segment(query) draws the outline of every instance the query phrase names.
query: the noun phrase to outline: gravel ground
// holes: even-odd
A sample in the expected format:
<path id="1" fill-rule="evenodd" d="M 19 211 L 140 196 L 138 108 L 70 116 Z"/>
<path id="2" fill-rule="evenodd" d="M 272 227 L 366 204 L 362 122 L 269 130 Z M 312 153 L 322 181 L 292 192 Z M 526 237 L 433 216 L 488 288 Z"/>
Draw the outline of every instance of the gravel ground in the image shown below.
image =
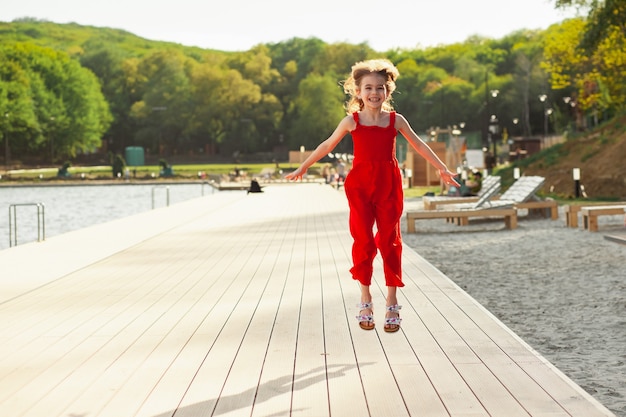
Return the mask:
<path id="1" fill-rule="evenodd" d="M 626 245 L 607 240 L 604 235 L 617 233 L 626 234 L 623 216 L 600 217 L 600 231 L 596 233 L 566 227 L 562 211 L 558 220 L 554 221 L 538 217 L 518 217 L 518 229 L 506 231 L 502 219 L 471 221 L 469 226 L 456 226 L 439 219 L 416 221 L 416 234 L 406 233 L 405 223 L 403 238 L 405 243 L 438 268 L 553 364 L 618 416 L 626 416 Z M 421 200 L 407 200 L 405 209 L 421 209 Z"/>

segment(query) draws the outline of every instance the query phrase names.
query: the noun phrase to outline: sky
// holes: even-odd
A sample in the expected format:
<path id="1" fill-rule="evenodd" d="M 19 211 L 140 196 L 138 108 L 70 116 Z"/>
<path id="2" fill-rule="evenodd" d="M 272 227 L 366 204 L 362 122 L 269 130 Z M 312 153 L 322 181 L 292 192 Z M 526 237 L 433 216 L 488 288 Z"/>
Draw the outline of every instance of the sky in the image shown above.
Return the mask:
<path id="1" fill-rule="evenodd" d="M 362 0 L 358 1 L 316 0 L 309 1 L 279 0 L 113 0 L 102 1 L 80 0 L 8 0 L 0 8 L 0 21 L 9 22 L 17 18 L 29 17 L 59 23 L 73 22 L 83 25 L 122 29 L 144 38 L 179 43 L 184 45 L 224 51 L 245 51 L 260 43 L 278 43 L 294 38 L 317 38 L 327 43 L 346 42 L 352 44 L 368 43 L 375 51 L 382 52 L 396 48 L 412 49 L 463 42 L 469 37 L 475 35 L 498 39 L 520 29 L 543 29 L 577 15 L 574 9 L 562 11 L 554 9 L 555 0 Z"/>

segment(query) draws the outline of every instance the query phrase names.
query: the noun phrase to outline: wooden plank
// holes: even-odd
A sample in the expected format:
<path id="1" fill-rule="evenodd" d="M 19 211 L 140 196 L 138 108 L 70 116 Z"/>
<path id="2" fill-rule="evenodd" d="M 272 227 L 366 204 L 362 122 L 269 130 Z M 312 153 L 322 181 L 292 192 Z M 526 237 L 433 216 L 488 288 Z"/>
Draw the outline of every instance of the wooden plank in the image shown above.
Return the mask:
<path id="1" fill-rule="evenodd" d="M 203 307 L 208 307 L 206 297 L 211 291 L 220 291 L 211 281 L 204 279 L 206 273 L 202 270 L 194 277 L 198 283 L 203 283 L 208 286 L 202 289 L 196 286 L 187 291 L 175 290 L 174 294 L 180 294 L 176 304 L 171 304 L 168 310 L 179 311 L 174 315 L 166 314 L 161 317 L 158 326 L 154 326 L 147 330 L 135 343 L 138 349 L 145 349 L 148 345 L 149 337 L 153 337 L 152 349 L 136 369 L 132 376 L 123 380 L 119 380 L 119 375 L 123 373 L 116 363 L 109 368 L 102 379 L 118 386 L 126 386 L 130 388 L 123 390 L 131 394 L 131 398 L 123 399 L 124 396 L 117 395 L 103 404 L 101 413 L 105 415 L 119 415 L 119 408 L 127 407 L 134 402 L 138 407 L 146 399 L 171 365 L 185 348 L 190 333 L 198 327 L 198 322 L 183 322 L 183 317 L 196 317 L 199 321 L 207 315 Z M 102 391 L 102 387 L 97 384 L 93 386 L 93 395 L 98 396 L 98 391 Z M 136 362 L 139 356 L 139 353 L 130 355 L 131 361 Z M 174 407 L 181 398 L 169 403 L 170 407 Z M 163 348 L 166 343 L 175 343 L 168 349 Z M 166 304 L 162 298 L 159 303 L 162 309 Z M 191 311 L 187 307 L 190 303 L 193 307 Z M 177 280 L 177 276 L 173 274 L 172 279 Z M 126 357 L 129 353 L 125 352 L 122 357 Z M 197 315 L 188 313 L 193 310 Z M 187 297 L 180 296 L 181 293 Z M 141 377 L 139 381 L 134 380 Z M 135 349 L 134 344 L 131 349 Z"/>
<path id="2" fill-rule="evenodd" d="M 344 249 L 350 247 L 350 239 L 337 239 L 337 231 L 346 229 L 348 222 L 347 212 L 345 216 L 324 216 L 321 220 L 326 233 L 320 237 L 318 245 L 320 264 L 325 266 L 322 271 L 325 357 L 329 398 L 329 415 L 356 415 L 363 416 L 368 415 L 368 407 L 361 380 L 352 340 L 352 332 L 362 332 L 356 323 L 355 305 L 361 295 L 357 284 L 350 275 L 349 270 L 351 263 L 349 253 Z"/>
<path id="3" fill-rule="evenodd" d="M 498 374 L 481 363 L 475 364 L 468 364 L 462 363 L 456 365 L 457 369 L 473 392 L 484 407 L 491 416 L 500 416 L 515 417 L 513 416 L 527 417 L 529 413 L 502 383 L 497 376 Z"/>
<path id="4" fill-rule="evenodd" d="M 250 330 L 253 316 L 258 309 L 259 297 L 262 292 L 258 287 L 268 278 L 260 274 L 256 276 L 258 266 L 268 258 L 265 251 L 269 241 L 265 239 L 262 230 L 280 229 L 275 222 L 265 224 L 259 223 L 253 227 L 243 226 L 249 233 L 242 232 L 242 242 L 250 242 L 249 247 L 239 244 L 239 253 L 248 253 L 255 256 L 255 261 L 247 262 L 236 275 L 250 277 L 244 287 L 233 286 L 233 294 L 241 293 L 238 298 L 226 303 L 233 306 L 219 333 L 214 335 L 213 344 L 198 370 L 185 395 L 176 414 L 193 416 L 205 413 L 234 413 L 252 409 L 257 384 L 260 378 L 259 371 L 267 345 L 267 341 L 251 349 L 247 349 L 249 336 L 253 341 L 258 341 L 258 336 L 250 336 L 257 331 L 268 332 L 272 328 Z M 248 364 L 249 356 L 257 357 L 256 372 L 247 373 L 245 369 Z M 263 312 L 258 319 L 267 325 L 271 325 L 273 316 L 272 312 Z M 257 211 L 264 208 L 256 206 Z M 226 300 L 220 300 L 221 305 Z M 242 387 L 248 388 L 242 391 Z M 280 216 L 280 212 L 275 214 Z"/>
<path id="5" fill-rule="evenodd" d="M 468 219 L 476 217 L 483 218 L 492 218 L 503 217 L 505 223 L 505 227 L 509 229 L 515 229 L 517 226 L 517 213 L 516 209 L 512 208 L 505 209 L 501 208 L 497 208 L 490 209 L 453 210 L 433 210 L 413 211 L 407 212 L 407 230 L 410 234 L 415 232 L 415 221 L 422 219 L 444 219 L 453 218 L 458 219 L 458 225 L 464 225 L 468 224 Z"/>
<path id="6" fill-rule="evenodd" d="M 583 207 L 607 206 L 618 205 L 622 205 L 626 204 L 625 202 L 596 202 L 594 203 L 590 202 L 586 202 L 581 204 L 570 204 L 564 206 L 564 211 L 566 218 L 566 226 L 575 228 L 578 227 L 578 216 L 580 212 Z"/>
<path id="7" fill-rule="evenodd" d="M 57 271 L 21 287 L 9 284 L 13 295 L 0 304 L 0 406 L 6 414 L 25 416 L 65 417 L 69 415 L 129 417 L 275 415 L 327 416 L 336 415 L 524 415 L 608 416 L 613 415 L 540 356 L 429 263 L 406 247 L 403 256 L 406 286 L 399 292 L 403 320 L 400 332 L 388 334 L 383 331 L 385 288 L 380 257 L 376 258 L 373 291 L 377 330 L 362 331 L 355 318 L 360 287 L 349 275 L 351 242 L 347 224 L 347 204 L 342 190 L 314 184 L 295 186 L 267 186 L 265 193 L 204 210 L 205 200 L 185 206 L 195 215 L 186 218 L 180 209 L 145 215 L 151 222 L 135 221 L 142 228 L 161 218 L 167 226 L 150 235 L 129 231 L 134 237 L 114 250 L 108 244 L 92 249 L 102 255 L 87 263 L 59 252 L 59 260 L 67 263 L 64 276 Z M 109 227 L 120 227 L 118 236 L 132 225 L 121 222 Z M 72 245 L 81 245 L 84 233 L 77 233 Z M 17 258 L 6 262 L 24 262 L 26 251 Z M 65 236 L 62 242 L 67 249 L 71 236 Z"/>
<path id="8" fill-rule="evenodd" d="M 229 409 L 233 411 L 250 410 L 252 406 L 254 389 L 244 390 L 254 374 L 259 374 L 263 363 L 262 357 L 265 353 L 268 335 L 271 330 L 273 319 L 273 315 L 263 307 L 262 302 L 266 301 L 271 303 L 275 298 L 270 294 L 274 286 L 270 284 L 271 277 L 270 270 L 273 264 L 271 260 L 276 257 L 276 250 L 273 244 L 264 245 L 263 242 L 271 242 L 272 239 L 263 238 L 255 241 L 259 244 L 257 249 L 252 249 L 257 253 L 255 259 L 263 258 L 269 261 L 259 263 L 259 268 L 252 273 L 253 278 L 246 292 L 250 298 L 240 300 L 237 305 L 249 303 L 251 308 L 257 303 L 254 314 L 251 318 L 249 327 L 229 374 L 227 383 L 219 396 L 224 399 L 219 402 L 217 409 Z M 163 399 L 172 396 L 171 401 L 177 401 L 172 408 L 172 414 L 184 393 L 180 387 L 188 388 L 188 384 L 181 384 L 178 372 L 171 375 L 166 375 L 167 381 L 161 380 L 155 391 L 150 394 L 148 401 L 143 407 L 139 415 L 151 416 L 156 415 L 159 409 L 164 409 L 162 405 Z M 265 230 L 254 230 L 261 237 L 266 233 L 276 234 L 279 229 L 269 228 Z M 188 369 L 182 368 L 186 375 L 184 381 L 192 382 L 194 375 L 190 373 Z M 201 363 L 196 361 L 193 370 L 197 370 Z M 256 291 L 259 286 L 266 286 L 263 290 Z M 203 346 L 199 343 L 192 343 L 192 346 Z M 197 326 L 198 319 L 191 321 Z M 194 352 L 196 357 L 204 356 Z M 256 263 L 251 259 L 250 265 Z M 241 377 L 242 371 L 246 377 Z M 178 392 L 177 396 L 171 393 Z M 192 364 L 195 362 L 187 361 Z"/>
<path id="9" fill-rule="evenodd" d="M 73 367 L 84 360 L 82 354 L 83 344 L 90 345 L 92 341 L 90 335 L 104 322 L 97 320 L 88 320 L 92 317 L 107 319 L 107 314 L 97 315 L 107 310 L 97 304 L 93 305 L 94 299 L 87 298 L 90 304 L 88 312 L 80 296 L 81 292 L 77 291 L 75 303 L 67 303 L 74 308 L 69 310 L 71 315 L 63 314 L 56 316 L 58 324 L 50 326 L 51 330 L 47 332 L 43 332 L 39 339 L 33 339 L 30 346 L 42 347 L 41 340 L 51 340 L 55 342 L 47 345 L 45 350 L 40 350 L 39 355 L 31 356 L 33 350 L 29 349 L 21 362 L 26 369 L 39 369 L 40 374 L 19 372 L 18 377 L 12 376 L 10 380 L 15 384 L 9 392 L 13 392 L 17 389 L 14 396 L 26 395 L 32 399 L 45 395 L 43 392 L 34 391 L 37 387 L 46 386 L 41 382 L 48 380 L 53 386 L 60 383 L 67 374 L 71 374 Z M 66 288 L 60 287 L 51 292 L 51 288 L 46 288 L 44 292 L 54 307 L 57 303 L 56 297 L 63 299 L 68 292 Z M 42 361 L 49 361 L 55 364 L 42 372 L 41 368 L 31 367 L 30 362 L 40 363 Z M 88 276 L 82 281 L 78 275 L 67 281 L 71 288 L 81 287 L 73 284 L 90 281 Z M 96 288 L 92 291 L 100 298 L 105 291 Z M 97 279 L 91 281 L 91 286 L 97 287 L 101 281 L 97 280 L 99 274 L 95 274 Z"/>
<path id="10" fill-rule="evenodd" d="M 455 362 L 464 363 L 477 363 L 477 358 L 469 348 L 458 336 L 454 334 L 454 330 L 425 294 L 431 292 L 439 292 L 439 289 L 427 282 L 429 279 L 421 270 L 412 268 L 409 263 L 405 263 L 405 286 L 401 291 L 404 301 L 402 329 L 408 336 L 411 347 L 414 352 L 447 412 L 454 415 L 489 415 L 456 368 Z"/>
<path id="11" fill-rule="evenodd" d="M 318 229 L 320 225 L 318 216 L 307 217 L 303 239 L 305 257 L 302 264 L 302 292 L 300 296 L 300 308 L 298 312 L 299 319 L 296 345 L 292 402 L 292 411 L 298 410 L 298 415 L 311 416 L 327 415 L 329 409 L 326 379 L 326 371 L 324 337 L 323 332 L 322 289 L 320 285 L 321 271 L 317 239 Z"/>
<path id="12" fill-rule="evenodd" d="M 417 255 L 412 252 L 409 263 L 405 263 L 405 268 L 410 269 L 417 264 L 454 304 L 459 307 L 469 322 L 464 319 L 462 315 L 456 314 L 456 320 L 461 319 L 467 323 L 456 326 L 463 338 L 491 371 L 531 415 L 543 415 L 550 412 L 556 415 L 613 415 L 592 397 L 559 371 L 501 323 L 492 315 L 431 265 L 418 259 L 414 260 Z M 446 317 L 455 318 L 454 310 L 446 306 L 445 299 L 433 300 L 434 304 L 446 311 Z M 473 331 L 471 322 L 475 324 Z"/>
<path id="13" fill-rule="evenodd" d="M 613 206 L 606 205 L 600 206 L 581 207 L 581 213 L 583 221 L 583 228 L 588 230 L 591 232 L 598 232 L 598 217 L 602 216 L 611 215 L 618 215 L 626 213 L 626 205 L 617 205 Z"/>
<path id="14" fill-rule="evenodd" d="M 558 220 L 558 205 L 557 201 L 553 200 L 543 200 L 539 201 L 528 201 L 515 204 L 514 207 L 518 209 L 526 209 L 530 212 L 535 211 L 541 211 L 542 215 L 546 209 L 550 214 L 550 218 L 553 220 Z"/>

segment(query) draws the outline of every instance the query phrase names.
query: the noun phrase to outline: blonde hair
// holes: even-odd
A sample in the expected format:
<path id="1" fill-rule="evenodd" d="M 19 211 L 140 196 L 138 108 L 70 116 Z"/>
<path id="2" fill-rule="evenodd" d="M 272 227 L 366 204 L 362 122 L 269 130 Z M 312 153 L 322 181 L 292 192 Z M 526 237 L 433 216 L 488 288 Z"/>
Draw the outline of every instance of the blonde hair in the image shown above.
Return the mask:
<path id="1" fill-rule="evenodd" d="M 389 111 L 393 111 L 392 100 L 392 94 L 395 90 L 396 86 L 395 82 L 399 74 L 398 70 L 388 59 L 373 59 L 355 63 L 351 69 L 351 75 L 344 83 L 344 92 L 350 96 L 345 107 L 348 114 L 352 114 L 353 112 L 362 110 L 364 106 L 363 101 L 358 97 L 357 92 L 360 88 L 362 78 L 367 75 L 375 73 L 380 75 L 386 80 L 385 83 L 388 94 L 387 98 L 383 104 L 383 110 Z"/>

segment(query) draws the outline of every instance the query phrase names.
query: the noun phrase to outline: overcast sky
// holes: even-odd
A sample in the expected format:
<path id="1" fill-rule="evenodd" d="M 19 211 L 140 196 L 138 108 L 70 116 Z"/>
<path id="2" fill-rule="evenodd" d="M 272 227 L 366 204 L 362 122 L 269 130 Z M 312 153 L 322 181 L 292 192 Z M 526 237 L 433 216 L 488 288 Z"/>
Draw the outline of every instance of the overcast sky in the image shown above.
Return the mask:
<path id="1" fill-rule="evenodd" d="M 151 40 L 161 40 L 225 51 L 244 51 L 260 43 L 277 43 L 296 37 L 303 38 L 316 37 L 328 43 L 343 42 L 354 44 L 366 42 L 376 51 L 383 52 L 393 48 L 414 48 L 462 42 L 474 34 L 498 39 L 519 29 L 543 29 L 576 15 L 576 10 L 558 11 L 554 9 L 554 0 L 373 0 L 351 1 L 319 0 L 302 2 L 291 0 L 114 0 L 102 1 L 78 0 L 7 0 L 0 8 L 0 21 L 9 22 L 16 18 L 29 17 L 60 23 L 73 22 L 84 25 L 122 29 Z"/>

